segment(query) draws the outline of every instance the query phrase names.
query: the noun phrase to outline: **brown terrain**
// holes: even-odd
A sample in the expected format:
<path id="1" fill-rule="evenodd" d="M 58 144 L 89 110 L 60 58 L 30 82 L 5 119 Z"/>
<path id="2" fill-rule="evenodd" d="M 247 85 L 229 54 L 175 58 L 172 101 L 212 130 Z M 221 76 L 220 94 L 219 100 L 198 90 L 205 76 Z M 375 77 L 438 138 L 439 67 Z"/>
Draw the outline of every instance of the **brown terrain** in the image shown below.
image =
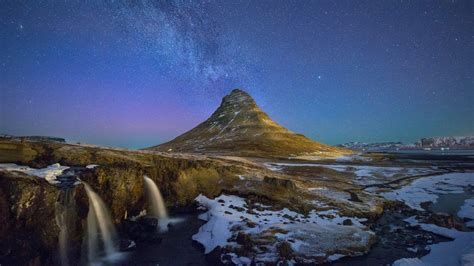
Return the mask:
<path id="1" fill-rule="evenodd" d="M 276 123 L 264 112 L 259 108 L 253 98 L 243 90 L 236 89 L 223 98 L 221 104 L 217 109 L 207 120 L 185 133 L 166 143 L 148 148 L 150 150 L 177 152 L 206 153 L 231 154 L 240 156 L 277 157 L 283 157 L 309 155 L 324 157 L 335 157 L 352 153 L 350 150 L 334 147 L 313 141 L 303 135 L 292 132 Z"/>

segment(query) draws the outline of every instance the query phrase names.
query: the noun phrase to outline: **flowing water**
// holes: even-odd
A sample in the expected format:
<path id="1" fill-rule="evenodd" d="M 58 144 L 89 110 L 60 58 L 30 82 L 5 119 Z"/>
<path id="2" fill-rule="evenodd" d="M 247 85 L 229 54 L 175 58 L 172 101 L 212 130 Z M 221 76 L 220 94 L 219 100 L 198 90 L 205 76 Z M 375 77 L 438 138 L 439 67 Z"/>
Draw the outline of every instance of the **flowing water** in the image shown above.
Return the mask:
<path id="1" fill-rule="evenodd" d="M 160 219 L 168 219 L 168 215 L 166 207 L 164 203 L 164 201 L 160 191 L 156 184 L 153 180 L 146 176 L 144 176 L 146 192 L 147 194 L 148 201 L 150 204 L 148 211 L 151 215 L 159 218 Z"/>
<path id="2" fill-rule="evenodd" d="M 157 265 L 164 266 L 187 265 L 217 265 L 207 261 L 205 256 L 203 247 L 198 243 L 192 240 L 192 237 L 205 222 L 198 218 L 199 213 L 190 213 L 181 215 L 173 219 L 178 222 L 170 222 L 174 225 L 167 231 L 159 235 L 162 239 L 162 243 L 154 243 L 143 245 L 137 245 L 136 250 L 132 251 L 125 260 L 121 261 L 121 265 L 128 265 L 132 266 L 139 265 L 153 266 Z"/>
<path id="3" fill-rule="evenodd" d="M 87 220 L 87 253 L 89 262 L 95 262 L 103 256 L 106 258 L 111 258 L 118 253 L 117 244 L 117 234 L 110 215 L 104 203 L 97 193 L 96 194 L 87 183 L 83 182 L 84 186 L 89 199 L 89 210 Z M 103 247 L 103 251 L 102 253 L 101 247 Z"/>
<path id="4" fill-rule="evenodd" d="M 73 188 L 69 188 L 61 190 L 59 198 L 55 205 L 56 221 L 57 224 L 60 229 L 59 238 L 59 257 L 61 265 L 64 266 L 70 265 L 69 260 L 71 253 L 71 247 L 70 238 L 71 234 L 75 229 L 76 212 L 75 209 L 75 202 L 73 198 Z"/>

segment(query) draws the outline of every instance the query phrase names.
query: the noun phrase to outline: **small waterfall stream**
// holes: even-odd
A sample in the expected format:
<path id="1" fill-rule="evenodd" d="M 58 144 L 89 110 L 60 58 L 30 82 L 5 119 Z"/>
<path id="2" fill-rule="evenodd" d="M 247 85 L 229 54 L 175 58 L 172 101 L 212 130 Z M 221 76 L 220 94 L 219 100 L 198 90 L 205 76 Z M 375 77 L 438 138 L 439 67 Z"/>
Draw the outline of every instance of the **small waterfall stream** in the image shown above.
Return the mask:
<path id="1" fill-rule="evenodd" d="M 148 201 L 150 204 L 149 213 L 154 216 L 158 217 L 160 219 L 168 219 L 168 215 L 166 207 L 164 203 L 164 201 L 160 191 L 156 184 L 153 180 L 146 176 L 144 176 L 146 192 L 147 194 Z"/>
<path id="2" fill-rule="evenodd" d="M 71 254 L 71 245 L 70 240 L 71 234 L 75 229 L 76 217 L 76 213 L 75 202 L 73 198 L 73 188 L 67 188 L 61 190 L 59 198 L 55 205 L 56 221 L 57 224 L 60 229 L 59 238 L 59 256 L 60 262 L 62 266 L 69 266 L 69 258 Z"/>
<path id="3" fill-rule="evenodd" d="M 100 248 L 103 247 L 105 257 L 110 258 L 118 252 L 117 245 L 117 234 L 110 215 L 102 199 L 92 189 L 86 182 L 82 182 L 84 186 L 89 199 L 89 210 L 87 220 L 87 253 L 89 262 L 97 261 L 102 256 Z"/>
<path id="4" fill-rule="evenodd" d="M 93 265 L 105 263 L 112 263 L 122 257 L 119 252 L 118 243 L 118 236 L 109 211 L 100 196 L 88 184 L 70 174 L 62 176 L 60 185 L 61 191 L 55 206 L 56 217 L 56 222 L 60 230 L 58 239 L 59 243 L 59 261 L 62 266 L 67 266 L 76 264 L 73 248 L 72 239 L 76 230 L 77 217 L 76 212 L 76 203 L 74 197 L 74 182 L 76 180 L 83 184 L 85 190 L 89 201 L 89 209 L 87 217 L 87 228 L 85 237 L 83 239 L 83 260 L 80 264 L 88 264 Z M 158 219 L 158 227 L 161 232 L 166 231 L 170 221 L 164 201 L 160 191 L 155 182 L 147 176 L 144 176 L 144 184 L 146 195 L 149 204 L 147 211 L 150 215 Z"/>

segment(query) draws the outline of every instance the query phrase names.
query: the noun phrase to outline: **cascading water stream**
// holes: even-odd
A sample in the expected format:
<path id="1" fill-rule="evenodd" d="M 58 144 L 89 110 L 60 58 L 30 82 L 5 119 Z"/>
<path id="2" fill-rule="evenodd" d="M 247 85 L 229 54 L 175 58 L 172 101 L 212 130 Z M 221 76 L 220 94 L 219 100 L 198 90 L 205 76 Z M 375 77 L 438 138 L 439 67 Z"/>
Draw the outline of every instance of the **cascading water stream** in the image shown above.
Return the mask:
<path id="1" fill-rule="evenodd" d="M 148 200 L 150 203 L 149 213 L 154 216 L 158 217 L 160 219 L 167 219 L 168 215 L 167 211 L 163 198 L 159 189 L 153 180 L 146 176 L 144 176 L 145 184 Z"/>
<path id="2" fill-rule="evenodd" d="M 71 247 L 70 238 L 71 232 L 75 231 L 75 218 L 76 220 L 75 202 L 73 198 L 73 188 L 67 188 L 62 190 L 61 190 L 59 198 L 55 205 L 56 221 L 57 224 L 60 229 L 59 238 L 59 257 L 61 265 L 65 266 L 69 265 L 69 259 L 71 252 Z"/>
<path id="3" fill-rule="evenodd" d="M 159 189 L 154 181 L 148 177 L 144 175 L 144 182 L 146 190 L 146 194 L 150 205 L 148 209 L 148 213 L 153 216 L 157 217 L 159 221 L 160 230 L 162 231 L 166 230 L 166 227 L 169 219 L 166 207 L 163 198 Z"/>
<path id="4" fill-rule="evenodd" d="M 89 199 L 89 211 L 87 219 L 87 252 L 89 262 L 97 261 L 100 257 L 100 242 L 102 244 L 106 258 L 110 258 L 118 252 L 117 245 L 117 234 L 110 215 L 102 199 L 92 189 L 87 183 L 83 182 L 83 184 Z"/>

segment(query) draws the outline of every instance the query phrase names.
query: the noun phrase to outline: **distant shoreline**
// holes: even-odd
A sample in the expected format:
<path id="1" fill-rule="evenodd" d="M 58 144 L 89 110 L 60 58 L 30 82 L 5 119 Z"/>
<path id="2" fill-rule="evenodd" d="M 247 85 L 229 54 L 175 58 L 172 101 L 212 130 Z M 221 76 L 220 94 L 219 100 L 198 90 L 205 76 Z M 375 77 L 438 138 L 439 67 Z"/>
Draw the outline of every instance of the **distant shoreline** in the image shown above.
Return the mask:
<path id="1" fill-rule="evenodd" d="M 416 149 L 394 150 L 379 150 L 381 151 L 374 150 L 370 151 L 366 151 L 364 152 L 371 153 L 388 153 L 409 154 L 416 154 L 437 155 L 474 155 L 474 149 L 458 149 L 452 148 L 448 150 L 434 149 L 428 150 L 420 149 Z"/>

